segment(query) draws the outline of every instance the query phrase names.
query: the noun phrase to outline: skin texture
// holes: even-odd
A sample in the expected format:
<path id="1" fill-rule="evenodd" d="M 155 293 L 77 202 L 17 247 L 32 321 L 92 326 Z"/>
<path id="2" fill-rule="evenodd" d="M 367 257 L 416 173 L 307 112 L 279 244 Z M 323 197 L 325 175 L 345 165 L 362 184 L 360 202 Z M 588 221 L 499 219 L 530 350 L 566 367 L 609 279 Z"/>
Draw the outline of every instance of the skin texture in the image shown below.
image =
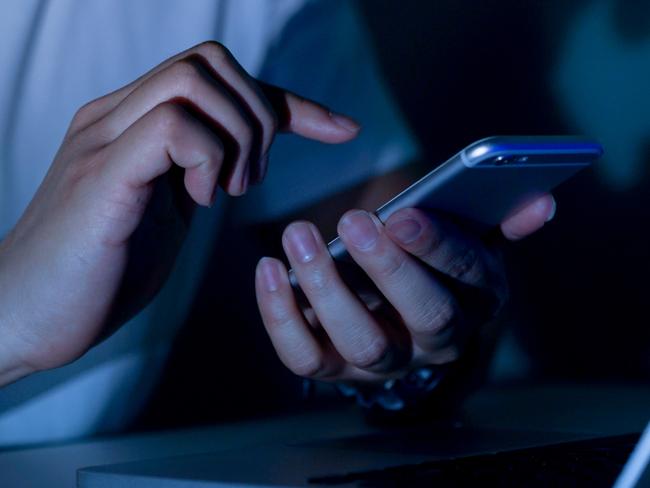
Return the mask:
<path id="1" fill-rule="evenodd" d="M 294 373 L 307 378 L 369 384 L 400 377 L 415 366 L 447 364 L 459 358 L 468 335 L 496 316 L 508 298 L 507 282 L 497 245 L 463 231 L 453 223 L 417 209 L 404 209 L 395 213 L 383 225 L 374 215 L 362 210 L 349 210 L 338 223 L 338 231 L 349 253 L 370 279 L 370 286 L 348 286 L 335 266 L 318 229 L 310 222 L 294 222 L 285 229 L 282 241 L 285 252 L 306 299 L 306 304 L 299 300 L 290 284 L 286 267 L 280 260 L 266 257 L 259 261 L 256 273 L 257 300 L 266 329 L 281 360 Z M 552 196 L 544 194 L 501 224 L 501 233 L 509 240 L 520 240 L 540 229 L 555 213 L 555 202 Z"/>
<path id="2" fill-rule="evenodd" d="M 0 386 L 35 371 L 56 367 L 72 361 L 142 308 L 154 296 L 168 274 L 185 235 L 187 222 L 195 205 L 212 205 L 219 185 L 230 195 L 242 195 L 251 183 L 259 182 L 267 171 L 267 153 L 277 131 L 285 131 L 327 143 L 342 143 L 355 137 L 359 127 L 354 121 L 291 93 L 261 83 L 249 76 L 223 46 L 209 41 L 173 57 L 129 85 L 84 106 L 77 112 L 49 171 L 24 215 L 0 246 Z"/>

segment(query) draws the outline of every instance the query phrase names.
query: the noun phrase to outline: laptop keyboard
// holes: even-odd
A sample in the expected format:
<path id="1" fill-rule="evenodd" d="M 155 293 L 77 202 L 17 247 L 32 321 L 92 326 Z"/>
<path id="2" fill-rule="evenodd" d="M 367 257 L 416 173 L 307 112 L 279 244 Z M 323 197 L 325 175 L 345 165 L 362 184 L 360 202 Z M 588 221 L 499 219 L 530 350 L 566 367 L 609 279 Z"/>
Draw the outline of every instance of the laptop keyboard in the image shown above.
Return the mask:
<path id="1" fill-rule="evenodd" d="M 459 458 L 392 467 L 385 469 L 310 478 L 309 483 L 324 485 L 349 485 L 361 487 L 463 487 L 467 486 L 522 487 L 611 487 L 614 483 L 639 439 L 639 433 L 621 436 L 594 439 Z"/>

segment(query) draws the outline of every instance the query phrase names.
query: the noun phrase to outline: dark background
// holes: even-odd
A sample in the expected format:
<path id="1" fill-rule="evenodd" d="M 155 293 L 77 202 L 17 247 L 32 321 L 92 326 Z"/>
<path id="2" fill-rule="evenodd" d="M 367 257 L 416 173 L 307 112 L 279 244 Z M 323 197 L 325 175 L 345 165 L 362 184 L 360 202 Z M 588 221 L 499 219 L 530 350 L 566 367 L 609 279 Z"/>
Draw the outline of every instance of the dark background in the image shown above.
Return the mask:
<path id="1" fill-rule="evenodd" d="M 627 93 L 625 79 L 610 83 L 606 66 L 616 65 L 618 58 L 603 63 L 603 69 L 583 73 L 588 83 L 602 81 L 594 99 L 594 116 L 603 118 L 598 134 L 578 122 L 583 119 L 565 102 L 580 93 L 560 92 L 555 74 L 577 26 L 596 4 L 609 6 L 610 39 L 594 39 L 594 46 L 604 41 L 616 46 L 608 55 L 627 59 L 628 52 L 640 52 L 639 77 L 647 75 L 650 63 L 650 1 L 576 1 L 467 0 L 421 1 L 365 0 L 357 3 L 372 35 L 384 73 L 411 126 L 423 145 L 425 160 L 436 164 L 477 138 L 498 134 L 549 134 L 584 133 L 605 141 L 608 154 L 641 153 L 645 168 L 649 161 L 650 128 L 631 149 L 609 132 L 608 109 L 619 109 Z M 633 380 L 650 376 L 650 325 L 647 314 L 650 269 L 649 186 L 644 170 L 627 183 L 613 183 L 598 169 L 583 173 L 557 190 L 558 211 L 556 219 L 536 236 L 506 248 L 513 303 L 508 322 L 510 338 L 532 367 L 525 371 L 526 380 L 557 379 L 572 381 Z M 219 296 L 206 283 L 170 362 L 164 382 L 140 424 L 147 427 L 258 415 L 299 403 L 300 382 L 282 368 L 269 344 L 258 341 L 258 312 L 237 302 L 237 298 Z M 236 285 L 252 292 L 253 262 L 244 265 L 214 261 L 213 268 L 232 275 Z M 233 316 L 231 340 L 226 343 L 217 339 L 213 319 L 215 306 Z M 626 119 L 631 128 L 650 127 L 650 114 L 635 109 Z M 254 244 L 255 230 L 240 230 L 243 238 L 232 252 Z M 222 364 L 231 366 L 233 374 L 209 374 Z M 248 356 L 234 361 L 233 351 L 247 350 Z M 228 255 L 230 243 L 221 241 L 219 252 Z M 650 108 L 650 76 L 647 101 L 638 100 Z M 602 54 L 586 50 L 584 55 L 597 58 Z M 603 164 L 618 165 L 621 161 L 607 159 Z"/>
<path id="2" fill-rule="evenodd" d="M 478 138 L 496 134 L 526 134 L 585 133 L 586 128 L 574 123 L 558 96 L 553 77 L 575 25 L 598 3 L 611 7 L 610 21 L 614 36 L 612 40 L 622 58 L 650 41 L 650 1 L 442 1 L 430 2 L 378 0 L 361 2 L 360 6 L 371 29 L 384 70 L 409 121 L 422 142 L 429 161 L 441 161 L 461 147 Z M 593 380 L 647 376 L 650 369 L 650 322 L 647 316 L 650 268 L 649 208 L 650 194 L 645 173 L 632 184 L 613 187 L 591 170 L 557 190 L 558 216 L 541 234 L 508 248 L 513 300 L 517 314 L 513 324 L 520 344 L 534 360 L 534 375 Z M 621 104 L 626 85 L 603 82 L 602 99 L 604 106 Z M 628 142 L 612 140 L 607 134 L 587 133 L 606 142 L 606 152 L 619 154 L 620 150 L 612 145 Z M 631 127 L 650 127 L 650 110 L 645 121 L 632 111 L 627 119 Z M 650 162 L 650 129 L 642 142 L 645 166 Z M 646 62 L 638 67 L 639 76 L 645 76 L 650 66 L 650 46 L 644 52 Z M 607 78 L 609 74 L 596 71 L 587 76 Z M 615 60 L 603 60 L 603 70 Z M 605 164 L 621 164 L 610 159 Z M 607 111 L 595 116 L 608 117 Z"/>

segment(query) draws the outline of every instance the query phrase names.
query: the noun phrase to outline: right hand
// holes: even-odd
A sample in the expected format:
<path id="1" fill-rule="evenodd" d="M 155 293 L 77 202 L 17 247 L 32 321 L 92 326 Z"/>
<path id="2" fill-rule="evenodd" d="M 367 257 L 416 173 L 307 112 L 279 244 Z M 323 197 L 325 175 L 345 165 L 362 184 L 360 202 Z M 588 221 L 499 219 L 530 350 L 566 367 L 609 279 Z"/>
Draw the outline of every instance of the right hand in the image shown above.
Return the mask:
<path id="1" fill-rule="evenodd" d="M 266 170 L 268 150 L 278 129 L 328 143 L 340 143 L 354 138 L 359 128 L 351 119 L 333 114 L 320 105 L 251 78 L 223 46 L 208 41 L 174 57 L 125 87 L 90 103 L 79 109 L 45 178 L 22 218 L 0 245 L 0 386 L 37 370 L 60 366 L 78 357 L 100 339 L 141 309 L 154 295 L 167 277 L 185 234 L 185 221 L 193 205 L 181 187 L 197 205 L 212 205 L 218 183 L 230 195 L 242 195 L 250 183 L 261 180 Z M 184 169 L 184 179 L 177 179 L 179 167 Z"/>

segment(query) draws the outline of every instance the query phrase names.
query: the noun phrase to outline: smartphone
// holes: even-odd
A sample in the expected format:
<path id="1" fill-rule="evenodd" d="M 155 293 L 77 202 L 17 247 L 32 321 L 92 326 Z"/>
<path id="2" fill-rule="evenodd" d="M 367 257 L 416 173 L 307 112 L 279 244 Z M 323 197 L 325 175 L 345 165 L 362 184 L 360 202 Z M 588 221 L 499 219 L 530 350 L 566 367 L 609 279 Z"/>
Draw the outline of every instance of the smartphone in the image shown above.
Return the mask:
<path id="1" fill-rule="evenodd" d="M 473 143 L 414 183 L 376 210 L 376 215 L 383 223 L 395 212 L 403 208 L 414 207 L 452 215 L 478 227 L 487 229 L 494 227 L 528 201 L 538 195 L 548 192 L 602 156 L 603 148 L 599 143 L 582 137 L 566 136 L 513 136 L 509 137 L 491 137 Z M 327 245 L 331 255 L 336 259 L 347 253 L 341 239 L 337 237 Z"/>
<path id="2" fill-rule="evenodd" d="M 395 212 L 403 208 L 414 207 L 451 215 L 477 228 L 487 230 L 496 226 L 503 220 L 537 195 L 548 192 L 601 157 L 603 153 L 603 147 L 596 141 L 576 136 L 502 136 L 483 139 L 470 145 L 411 185 L 379 208 L 375 212 L 380 221 L 384 222 Z M 342 241 L 338 236 L 327 245 L 332 258 L 341 261 L 351 261 Z M 295 278 L 291 272 L 291 281 L 295 284 Z"/>

